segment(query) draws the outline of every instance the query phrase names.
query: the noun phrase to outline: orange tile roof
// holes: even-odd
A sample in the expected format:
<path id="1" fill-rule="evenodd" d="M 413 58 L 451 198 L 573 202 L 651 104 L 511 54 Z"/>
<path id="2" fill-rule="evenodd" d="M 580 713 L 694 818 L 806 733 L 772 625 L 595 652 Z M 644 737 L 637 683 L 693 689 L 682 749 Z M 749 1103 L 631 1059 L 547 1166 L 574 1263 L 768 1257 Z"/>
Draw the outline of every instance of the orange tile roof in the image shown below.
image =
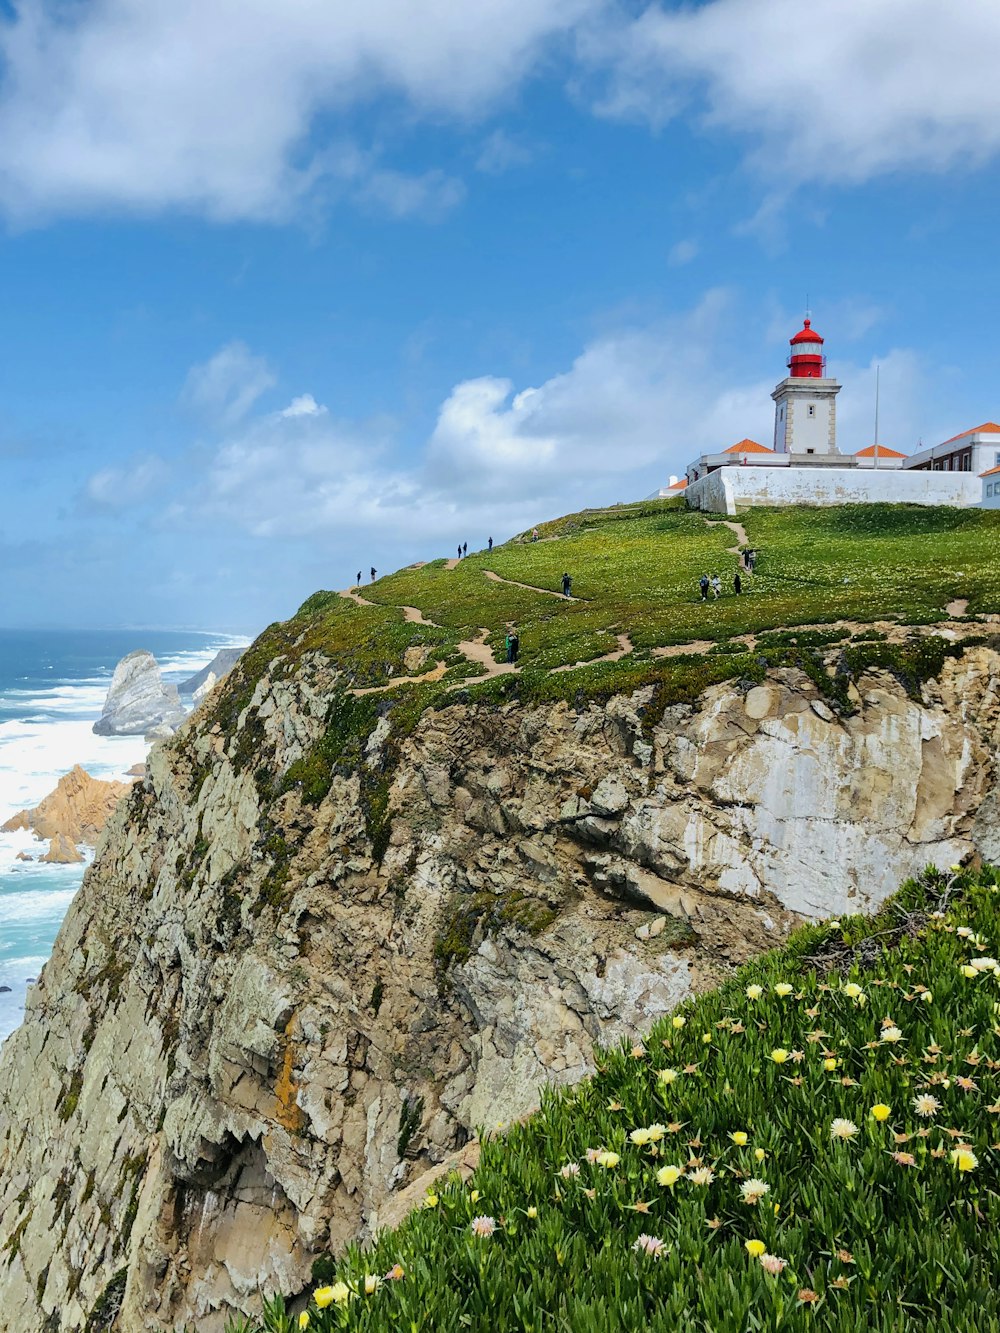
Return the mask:
<path id="1" fill-rule="evenodd" d="M 878 446 L 878 456 L 889 458 L 905 458 L 909 456 L 892 449 L 880 443 Z M 875 454 L 875 446 L 872 445 L 856 452 L 855 457 L 863 458 L 870 457 L 874 458 Z"/>
<path id="2" fill-rule="evenodd" d="M 985 477 L 996 474 L 1000 473 L 1000 466 L 996 466 L 978 475 L 981 477 Z"/>
<path id="3" fill-rule="evenodd" d="M 1000 434 L 1000 425 L 993 422 L 988 422 L 979 426 L 972 428 L 954 436 L 941 443 L 948 444 L 964 438 L 969 435 L 980 433 L 987 433 Z"/>
<path id="4" fill-rule="evenodd" d="M 687 477 L 679 479 L 671 485 L 666 488 L 669 490 L 682 490 L 686 488 L 688 484 Z"/>
<path id="5" fill-rule="evenodd" d="M 727 454 L 756 453 L 764 453 L 769 454 L 775 451 L 762 445 L 757 442 L 747 438 L 722 451 Z"/>

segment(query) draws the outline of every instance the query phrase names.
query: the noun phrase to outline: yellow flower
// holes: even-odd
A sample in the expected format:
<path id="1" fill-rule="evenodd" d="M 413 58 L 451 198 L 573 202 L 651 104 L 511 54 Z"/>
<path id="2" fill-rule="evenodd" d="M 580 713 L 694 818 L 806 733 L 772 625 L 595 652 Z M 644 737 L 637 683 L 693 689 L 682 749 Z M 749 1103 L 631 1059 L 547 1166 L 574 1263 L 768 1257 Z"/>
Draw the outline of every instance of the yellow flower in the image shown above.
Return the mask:
<path id="1" fill-rule="evenodd" d="M 676 1184 L 683 1174 L 683 1169 L 675 1165 L 666 1165 L 657 1172 L 657 1181 L 661 1186 L 672 1187 Z"/>
<path id="2" fill-rule="evenodd" d="M 330 1305 L 334 1300 L 333 1287 L 324 1287 L 316 1289 L 313 1293 L 313 1301 L 319 1309 L 324 1309 Z"/>
<path id="3" fill-rule="evenodd" d="M 477 1189 L 473 1189 L 470 1196 L 471 1202 L 475 1203 L 479 1200 L 480 1196 L 480 1191 Z"/>
<path id="4" fill-rule="evenodd" d="M 680 1015 L 676 1015 L 672 1020 L 672 1026 L 676 1029 L 680 1029 L 684 1027 L 686 1023 L 686 1018 Z"/>
<path id="5" fill-rule="evenodd" d="M 766 1246 L 764 1242 L 758 1239 L 748 1239 L 745 1243 L 745 1247 L 749 1255 L 753 1258 L 758 1258 L 766 1252 Z"/>
<path id="6" fill-rule="evenodd" d="M 881 1034 L 881 1042 L 891 1044 L 900 1041 L 903 1037 L 901 1030 L 893 1025 L 884 1027 Z"/>
<path id="7" fill-rule="evenodd" d="M 670 1068 L 666 1068 L 659 1070 L 657 1077 L 659 1083 L 666 1085 L 670 1085 L 677 1079 L 678 1075 L 677 1070 Z"/>
<path id="8" fill-rule="evenodd" d="M 824 1069 L 829 1072 L 833 1071 L 837 1068 L 838 1062 L 836 1058 L 832 1057 L 829 1057 L 824 1060 Z"/>
<path id="9" fill-rule="evenodd" d="M 703 1044 L 710 1044 L 712 1041 L 712 1036 L 711 1032 L 705 1032 L 702 1037 Z"/>
<path id="10" fill-rule="evenodd" d="M 789 1052 L 783 1048 L 777 1048 L 771 1051 L 771 1060 L 777 1064 L 783 1064 L 789 1059 Z"/>
<path id="11" fill-rule="evenodd" d="M 646 1146 L 653 1141 L 649 1128 L 639 1128 L 630 1132 L 629 1138 L 632 1143 L 638 1146 Z"/>
<path id="12" fill-rule="evenodd" d="M 337 1282 L 330 1290 L 332 1294 L 332 1299 L 335 1304 L 342 1305 L 347 1303 L 351 1295 L 350 1289 L 344 1282 Z"/>
<path id="13" fill-rule="evenodd" d="M 871 1109 L 871 1114 L 876 1121 L 883 1122 L 891 1115 L 891 1108 L 887 1105 L 883 1103 L 877 1103 Z"/>
<path id="14" fill-rule="evenodd" d="M 371 1295 L 375 1293 L 383 1280 L 375 1274 L 366 1274 L 364 1281 L 364 1289 L 366 1295 Z"/>
<path id="15" fill-rule="evenodd" d="M 972 1150 L 963 1146 L 950 1151 L 950 1160 L 960 1173 L 965 1173 L 974 1170 L 978 1165 L 978 1159 Z"/>
<path id="16" fill-rule="evenodd" d="M 595 1160 L 596 1164 L 607 1169 L 612 1169 L 618 1166 L 620 1162 L 620 1155 L 611 1151 L 602 1151 L 596 1156 Z"/>
<path id="17" fill-rule="evenodd" d="M 423 1202 L 423 1207 L 427 1209 L 433 1209 L 438 1205 L 439 1201 L 438 1195 L 431 1193 L 427 1193 Z"/>
<path id="18" fill-rule="evenodd" d="M 298 1322 L 298 1326 L 301 1331 L 309 1327 L 310 1317 L 308 1312 L 304 1311 L 299 1315 Z"/>
<path id="19" fill-rule="evenodd" d="M 933 994 L 931 990 L 926 990 L 921 994 L 921 998 L 922 1002 L 929 1003 L 933 1002 Z"/>
<path id="20" fill-rule="evenodd" d="M 782 998 L 786 997 L 792 993 L 793 989 L 792 985 L 786 982 L 776 983 L 774 987 L 774 993 Z"/>
<path id="21" fill-rule="evenodd" d="M 741 1147 L 746 1145 L 748 1141 L 748 1136 L 747 1132 L 741 1131 L 730 1132 L 729 1136 L 734 1144 Z"/>
<path id="22" fill-rule="evenodd" d="M 757 1147 L 754 1151 L 755 1160 L 759 1162 L 763 1162 L 767 1155 L 765 1149 Z"/>
<path id="23" fill-rule="evenodd" d="M 763 993 L 763 987 L 757 984 L 751 984 L 746 989 L 746 994 L 747 998 L 754 1001 L 760 999 Z"/>
<path id="24" fill-rule="evenodd" d="M 530 1219 L 536 1219 L 538 1215 L 537 1207 L 531 1205 L 526 1211 L 526 1216 Z"/>
<path id="25" fill-rule="evenodd" d="M 963 976 L 970 979 L 975 978 L 978 974 L 977 969 L 968 964 L 966 964 L 961 966 L 961 972 Z"/>

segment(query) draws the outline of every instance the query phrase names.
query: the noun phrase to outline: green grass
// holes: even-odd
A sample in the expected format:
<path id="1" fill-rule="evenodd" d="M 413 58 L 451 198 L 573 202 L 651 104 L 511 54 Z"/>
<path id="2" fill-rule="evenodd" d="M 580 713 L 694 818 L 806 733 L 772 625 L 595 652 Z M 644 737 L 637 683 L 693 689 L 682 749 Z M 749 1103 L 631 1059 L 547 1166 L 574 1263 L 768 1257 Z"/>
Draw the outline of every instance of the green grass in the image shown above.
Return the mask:
<path id="1" fill-rule="evenodd" d="M 770 1330 L 890 1333 L 932 1329 L 993 1333 L 1000 1328 L 1000 1195 L 998 1191 L 1000 984 L 990 968 L 964 976 L 971 959 L 1000 954 L 1000 873 L 986 869 L 912 881 L 877 915 L 802 929 L 785 947 L 749 965 L 721 989 L 691 1001 L 652 1029 L 644 1046 L 599 1053 L 597 1074 L 571 1090 L 544 1093 L 540 1111 L 526 1123 L 485 1137 L 480 1167 L 469 1182 L 443 1181 L 401 1228 L 316 1268 L 323 1285 L 307 1306 L 312 1330 L 371 1330 L 595 1333 Z M 261 1327 L 272 1333 L 295 1327 L 280 1301 L 271 1302 Z M 756 1240 L 784 1266 L 774 1275 L 745 1246 Z M 976 1165 L 962 1172 L 953 1156 L 960 1144 L 971 1149 Z M 641 1234 L 663 1243 L 658 1258 L 637 1247 Z M 744 1197 L 753 1179 L 768 1186 L 756 1203 Z"/>

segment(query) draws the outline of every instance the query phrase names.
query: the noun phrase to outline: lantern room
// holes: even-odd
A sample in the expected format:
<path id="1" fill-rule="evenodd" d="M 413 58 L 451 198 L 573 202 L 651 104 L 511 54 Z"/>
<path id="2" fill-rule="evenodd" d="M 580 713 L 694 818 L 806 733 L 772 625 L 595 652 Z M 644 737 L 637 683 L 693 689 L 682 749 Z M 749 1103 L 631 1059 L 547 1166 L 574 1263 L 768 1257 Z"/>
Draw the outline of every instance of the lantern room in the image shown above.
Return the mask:
<path id="1" fill-rule="evenodd" d="M 791 378 L 825 378 L 826 362 L 822 351 L 824 342 L 823 338 L 811 328 L 811 319 L 805 318 L 803 329 L 790 340 L 791 353 L 787 365 Z"/>

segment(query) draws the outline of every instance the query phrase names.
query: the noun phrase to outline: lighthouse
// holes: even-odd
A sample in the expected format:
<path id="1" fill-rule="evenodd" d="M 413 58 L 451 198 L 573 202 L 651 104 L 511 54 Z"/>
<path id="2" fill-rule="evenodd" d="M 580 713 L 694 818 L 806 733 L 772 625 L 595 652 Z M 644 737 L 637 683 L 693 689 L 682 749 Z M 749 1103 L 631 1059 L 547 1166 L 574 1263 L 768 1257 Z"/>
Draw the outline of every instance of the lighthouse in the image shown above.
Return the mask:
<path id="1" fill-rule="evenodd" d="M 790 339 L 790 354 L 787 363 L 788 375 L 776 387 L 771 396 L 775 404 L 774 451 L 779 453 L 799 456 L 803 462 L 807 456 L 826 458 L 839 455 L 836 443 L 836 397 L 841 387 L 838 381 L 827 377 L 823 338 L 812 328 L 811 320 L 807 317 L 801 330 Z"/>

